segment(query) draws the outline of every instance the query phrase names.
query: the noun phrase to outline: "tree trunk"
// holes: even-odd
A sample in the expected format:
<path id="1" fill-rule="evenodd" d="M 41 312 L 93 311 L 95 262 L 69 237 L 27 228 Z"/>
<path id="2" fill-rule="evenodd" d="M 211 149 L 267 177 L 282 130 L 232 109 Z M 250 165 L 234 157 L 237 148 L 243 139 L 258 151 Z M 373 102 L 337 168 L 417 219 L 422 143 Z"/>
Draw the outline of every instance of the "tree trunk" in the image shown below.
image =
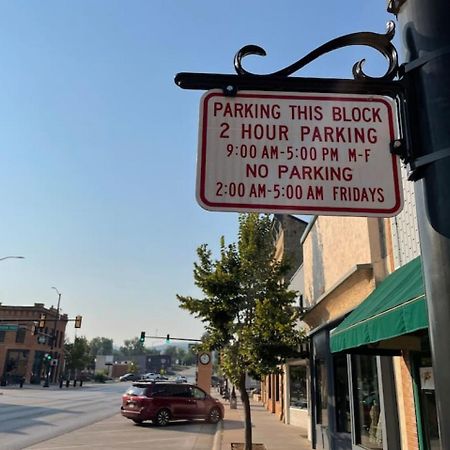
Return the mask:
<path id="1" fill-rule="evenodd" d="M 245 450 L 252 450 L 252 432 L 251 413 L 249 397 L 247 392 L 245 383 L 246 377 L 245 373 L 240 376 L 239 383 L 239 388 L 243 405 L 245 418 L 244 424 L 245 440 Z"/>

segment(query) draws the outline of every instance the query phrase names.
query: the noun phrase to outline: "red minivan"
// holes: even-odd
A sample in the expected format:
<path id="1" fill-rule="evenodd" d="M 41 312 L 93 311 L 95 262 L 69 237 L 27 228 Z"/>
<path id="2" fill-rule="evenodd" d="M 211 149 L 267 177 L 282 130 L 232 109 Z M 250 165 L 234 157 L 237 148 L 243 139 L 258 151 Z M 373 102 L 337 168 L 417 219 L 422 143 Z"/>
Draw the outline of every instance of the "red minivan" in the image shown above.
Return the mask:
<path id="1" fill-rule="evenodd" d="M 186 419 L 184 420 L 199 419 L 204 419 L 211 423 L 218 423 L 224 416 L 224 407 L 220 401 L 212 397 L 204 391 L 195 385 L 166 382 L 157 382 L 151 383 L 139 382 L 135 382 L 126 392 L 122 397 L 122 401 L 121 412 L 123 416 L 132 420 L 136 423 L 141 423 L 149 419 L 159 426 L 166 426 L 171 420 Z"/>

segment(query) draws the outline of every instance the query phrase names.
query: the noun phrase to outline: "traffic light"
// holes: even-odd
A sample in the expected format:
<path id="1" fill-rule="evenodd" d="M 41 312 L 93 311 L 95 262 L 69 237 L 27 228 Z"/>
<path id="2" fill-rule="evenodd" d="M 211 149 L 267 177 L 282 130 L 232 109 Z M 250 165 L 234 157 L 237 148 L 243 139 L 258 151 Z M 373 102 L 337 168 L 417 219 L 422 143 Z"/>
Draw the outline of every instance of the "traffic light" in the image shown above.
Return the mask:
<path id="1" fill-rule="evenodd" d="M 38 325 L 38 328 L 45 328 L 46 319 L 46 315 L 45 313 L 41 313 Z"/>
<path id="2" fill-rule="evenodd" d="M 75 319 L 75 323 L 74 327 L 77 328 L 81 328 L 82 318 L 82 316 L 81 315 L 77 315 Z"/>
<path id="3" fill-rule="evenodd" d="M 140 342 L 143 343 L 145 342 L 145 331 L 142 331 L 140 335 Z"/>
<path id="4" fill-rule="evenodd" d="M 170 343 L 170 334 L 167 334 L 166 337 L 166 343 Z"/>

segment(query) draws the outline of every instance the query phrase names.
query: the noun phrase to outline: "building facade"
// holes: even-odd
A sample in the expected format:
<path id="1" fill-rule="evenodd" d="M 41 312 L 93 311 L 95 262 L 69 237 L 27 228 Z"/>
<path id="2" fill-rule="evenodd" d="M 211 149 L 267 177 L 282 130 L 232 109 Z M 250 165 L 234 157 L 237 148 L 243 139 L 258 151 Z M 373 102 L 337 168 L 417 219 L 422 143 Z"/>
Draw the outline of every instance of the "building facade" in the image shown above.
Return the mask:
<path id="1" fill-rule="evenodd" d="M 399 438 L 401 448 L 408 450 L 430 450 L 439 448 L 439 434 L 436 410 L 436 403 L 433 379 L 433 367 L 429 342 L 428 329 L 427 301 L 423 283 L 419 240 L 413 183 L 407 181 L 403 176 L 405 204 L 403 211 L 388 222 L 387 245 L 390 275 L 359 305 L 352 312 L 331 334 L 331 348 L 335 356 L 345 354 L 347 359 L 370 352 L 379 358 L 383 355 L 389 355 L 394 369 L 394 391 L 396 400 Z M 377 384 L 380 391 L 383 387 L 383 380 L 379 380 Z M 386 426 L 392 423 L 392 417 L 386 422 Z M 383 442 L 383 448 L 390 448 Z"/>
<path id="2" fill-rule="evenodd" d="M 393 382 L 394 378 L 392 364 L 389 359 L 368 354 L 348 356 L 344 353 L 333 354 L 330 349 L 330 332 L 374 290 L 376 286 L 387 274 L 389 261 L 386 245 L 387 224 L 385 220 L 364 218 L 319 216 L 312 221 L 302 239 L 304 262 L 304 297 L 309 309 L 303 316 L 303 321 L 307 324 L 310 343 L 310 384 L 311 440 L 314 449 L 352 449 L 355 445 L 363 448 L 380 449 L 387 448 L 396 450 L 399 439 L 397 431 L 388 427 L 384 414 L 388 410 L 392 416 L 396 410 Z M 383 386 L 382 392 L 377 388 Z"/>
<path id="3" fill-rule="evenodd" d="M 317 217 L 311 222 L 302 239 L 304 289 L 302 302 L 308 309 L 302 319 L 307 326 L 310 345 L 310 358 L 303 372 L 306 376 L 308 393 L 304 416 L 310 423 L 309 438 L 314 449 L 351 449 L 364 448 L 377 449 L 430 450 L 439 448 L 439 440 L 425 295 L 422 277 L 419 242 L 413 185 L 404 179 L 405 208 L 393 219 L 377 219 L 334 217 Z M 287 404 L 292 391 L 286 387 L 285 394 Z M 289 424 L 289 414 L 285 414 Z"/>
<path id="4" fill-rule="evenodd" d="M 2 384 L 12 384 L 21 382 L 38 384 L 47 379 L 52 382 L 57 381 L 64 368 L 64 342 L 65 330 L 68 319 L 66 314 L 59 315 L 57 310 L 52 307 L 48 309 L 41 303 L 36 303 L 32 306 L 8 306 L 0 304 L 0 379 Z M 36 328 L 43 314 L 45 317 L 45 326 L 41 329 Z"/>
<path id="5" fill-rule="evenodd" d="M 286 277 L 288 280 L 292 280 L 302 264 L 303 258 L 303 254 L 299 245 L 301 237 L 309 224 L 305 221 L 290 215 L 284 214 L 275 214 L 272 225 L 273 229 L 273 239 L 275 247 L 275 259 L 280 260 L 284 259 L 288 262 L 290 267 Z M 287 401 L 285 394 L 289 381 L 286 377 L 289 376 L 284 367 L 280 374 L 268 375 L 262 384 L 261 393 L 261 397 L 266 409 L 276 414 L 280 420 L 286 421 Z M 293 290 L 297 290 L 294 286 L 290 286 Z M 298 306 L 300 308 L 300 297 Z"/>

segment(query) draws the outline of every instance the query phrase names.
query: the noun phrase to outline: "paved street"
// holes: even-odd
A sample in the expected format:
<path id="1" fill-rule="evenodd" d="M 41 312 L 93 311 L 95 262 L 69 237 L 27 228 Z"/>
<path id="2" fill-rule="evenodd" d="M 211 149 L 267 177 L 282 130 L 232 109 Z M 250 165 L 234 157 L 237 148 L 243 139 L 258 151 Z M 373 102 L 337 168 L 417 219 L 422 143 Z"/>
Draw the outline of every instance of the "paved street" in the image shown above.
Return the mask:
<path id="1" fill-rule="evenodd" d="M 120 397 L 126 388 L 125 384 L 110 384 L 106 385 L 87 385 L 80 388 L 66 388 L 60 389 L 54 386 L 47 388 L 26 386 L 22 389 L 15 387 L 0 388 L 0 450 L 7 450 L 21 449 L 39 442 L 79 428 L 114 415 L 120 409 Z"/>
<path id="2" fill-rule="evenodd" d="M 0 389 L 0 450 L 15 450 L 27 448 L 40 449 L 56 449 L 77 448 L 96 449 L 115 448 L 119 449 L 150 448 L 154 450 L 172 449 L 189 450 L 211 450 L 217 426 L 202 421 L 175 423 L 163 428 L 157 427 L 149 422 L 139 426 L 121 416 L 119 412 L 121 395 L 130 383 L 115 383 L 103 385 L 92 384 L 81 387 L 60 388 L 53 386 L 48 389 L 37 386 L 24 386 L 23 390 L 15 386 Z"/>
<path id="3" fill-rule="evenodd" d="M 149 422 L 142 425 L 135 425 L 132 421 L 124 419 L 120 414 L 116 414 L 107 419 L 58 437 L 27 448 L 37 450 L 87 449 L 91 450 L 102 449 L 122 449 L 181 450 L 212 450 L 214 438 L 217 426 L 200 421 L 191 423 L 187 422 L 177 422 L 165 427 L 158 427 Z"/>

